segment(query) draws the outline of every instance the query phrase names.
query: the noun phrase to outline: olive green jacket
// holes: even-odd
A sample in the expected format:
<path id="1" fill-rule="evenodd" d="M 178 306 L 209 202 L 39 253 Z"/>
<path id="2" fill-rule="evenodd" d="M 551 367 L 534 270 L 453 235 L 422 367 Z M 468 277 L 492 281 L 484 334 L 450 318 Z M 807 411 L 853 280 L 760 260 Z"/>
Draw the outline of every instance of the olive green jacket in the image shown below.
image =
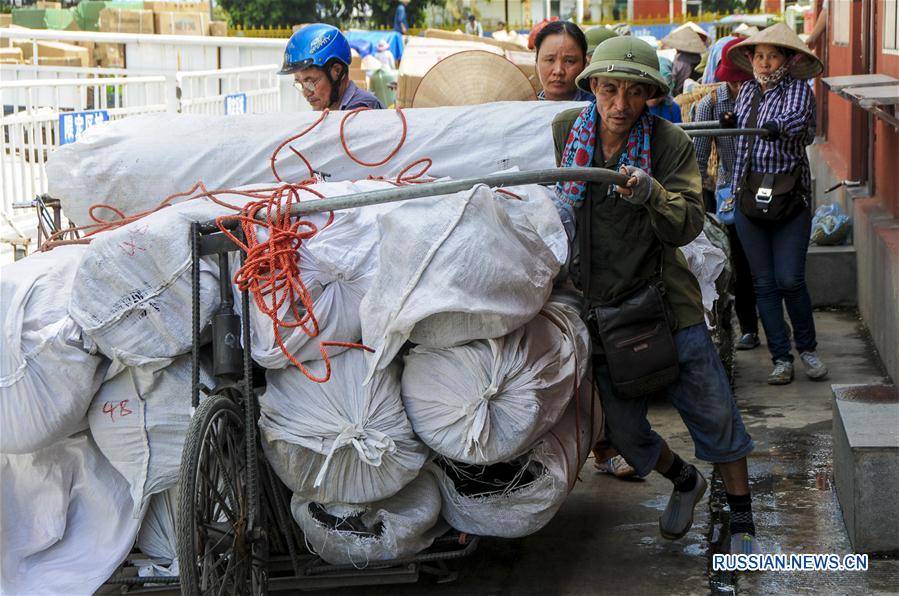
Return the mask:
<path id="1" fill-rule="evenodd" d="M 586 202 L 576 211 L 577 227 L 574 245 L 582 245 L 577 237 L 590 236 L 590 249 L 586 259 L 582 256 L 579 261 L 591 272 L 585 291 L 588 303 L 593 305 L 614 303 L 658 274 L 661 259 L 662 278 L 667 290 L 667 299 L 677 320 L 677 330 L 704 322 L 701 292 L 698 283 L 678 247 L 690 243 L 702 231 L 705 216 L 701 190 L 701 179 L 695 159 L 693 145 L 681 128 L 654 116 L 651 140 L 651 172 L 655 182 L 648 202 L 643 205 L 633 205 L 615 193 L 608 195 L 608 184 L 588 183 Z M 575 108 L 558 113 L 552 125 L 557 165 L 560 161 L 569 133 L 581 109 Z M 620 152 L 604 163 L 601 147 L 597 146 L 594 156 L 593 166 L 615 169 Z M 590 218 L 584 217 L 589 206 Z"/>

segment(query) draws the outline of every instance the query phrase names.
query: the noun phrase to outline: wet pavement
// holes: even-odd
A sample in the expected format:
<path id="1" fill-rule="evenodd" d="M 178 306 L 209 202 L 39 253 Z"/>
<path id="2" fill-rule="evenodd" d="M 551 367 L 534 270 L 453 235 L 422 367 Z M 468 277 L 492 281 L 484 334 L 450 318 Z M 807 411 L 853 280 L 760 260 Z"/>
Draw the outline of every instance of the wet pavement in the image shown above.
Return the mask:
<path id="1" fill-rule="evenodd" d="M 721 533 L 727 518 L 720 492 L 700 505 L 692 530 L 681 541 L 667 541 L 658 534 L 658 519 L 670 492 L 670 483 L 655 473 L 645 480 L 626 481 L 593 472 L 592 458 L 582 470 L 579 484 L 553 521 L 538 534 L 519 540 L 485 539 L 472 557 L 451 564 L 459 575 L 454 583 L 435 585 L 424 580 L 416 585 L 336 590 L 331 593 L 361 593 L 377 595 L 465 595 L 708 594 L 899 594 L 899 558 L 870 560 L 868 572 L 766 572 L 710 573 L 710 556 L 727 537 Z M 818 330 L 819 354 L 832 371 L 824 383 L 807 380 L 800 368 L 795 382 L 778 388 L 764 384 L 771 365 L 765 346 L 736 354 L 735 394 L 756 447 L 749 461 L 756 520 L 766 553 L 852 553 L 832 484 L 831 427 L 831 383 L 880 383 L 888 380 L 855 312 L 815 312 Z M 675 411 L 666 402 L 653 403 L 649 415 L 654 426 L 684 458 L 694 461 L 689 435 Z M 702 463 L 699 468 L 710 478 L 711 466 Z"/>

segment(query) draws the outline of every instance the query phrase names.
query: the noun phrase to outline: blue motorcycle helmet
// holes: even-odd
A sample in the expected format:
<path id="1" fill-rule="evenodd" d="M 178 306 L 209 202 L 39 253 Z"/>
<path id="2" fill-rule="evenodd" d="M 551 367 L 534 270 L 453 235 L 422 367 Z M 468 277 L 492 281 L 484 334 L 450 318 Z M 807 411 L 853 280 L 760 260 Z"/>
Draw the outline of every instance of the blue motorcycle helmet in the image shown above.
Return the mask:
<path id="1" fill-rule="evenodd" d="M 352 61 L 350 46 L 347 39 L 338 28 L 325 24 L 310 24 L 292 34 L 285 49 L 283 66 L 279 74 L 288 75 L 313 66 L 324 68 L 333 60 L 341 62 L 348 68 Z"/>

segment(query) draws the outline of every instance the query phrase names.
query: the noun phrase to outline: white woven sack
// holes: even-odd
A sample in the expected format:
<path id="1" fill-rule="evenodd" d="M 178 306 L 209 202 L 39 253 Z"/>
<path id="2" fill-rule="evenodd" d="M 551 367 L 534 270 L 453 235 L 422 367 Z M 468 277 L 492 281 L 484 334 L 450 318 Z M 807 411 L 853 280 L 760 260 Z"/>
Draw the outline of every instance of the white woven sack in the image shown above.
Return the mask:
<path id="1" fill-rule="evenodd" d="M 481 340 L 450 348 L 428 348 L 418 345 L 407 354 L 402 378 L 403 399 L 407 414 L 417 435 L 433 450 L 450 459 L 464 463 L 485 465 L 506 461 L 524 452 L 561 418 L 579 380 L 578 364 L 587 360 L 588 332 L 575 311 L 570 323 L 560 311 L 557 322 L 541 314 L 522 327 L 499 339 Z M 567 325 L 577 325 L 572 334 Z"/>
<path id="2" fill-rule="evenodd" d="M 414 435 L 400 400 L 399 369 L 391 367 L 379 373 L 367 385 L 362 382 L 367 368 L 364 353 L 354 348 L 332 358 L 332 375 L 327 383 L 317 383 L 309 380 L 295 367 L 267 372 L 267 390 L 260 398 L 261 413 L 259 422 L 263 447 L 270 463 L 283 482 L 294 492 L 306 499 L 322 503 L 371 503 L 392 496 L 417 476 L 429 451 Z M 323 361 L 308 363 L 313 373 L 320 375 L 324 373 Z"/>
<path id="3" fill-rule="evenodd" d="M 502 192 L 498 192 L 494 195 L 499 199 L 507 199 L 501 201 L 513 222 L 520 227 L 531 228 L 536 231 L 543 241 L 555 256 L 560 265 L 564 265 L 568 261 L 569 251 L 569 241 L 558 212 L 552 200 L 553 191 L 549 188 L 541 185 L 523 185 L 525 186 L 505 187 L 501 189 L 516 195 L 519 199 L 511 199 Z"/>
<path id="4" fill-rule="evenodd" d="M 326 512 L 339 518 L 357 514 L 361 522 L 370 530 L 380 529 L 376 536 L 365 536 L 352 531 L 335 529 L 315 518 L 309 508 L 311 503 L 295 494 L 291 501 L 291 508 L 294 518 L 302 529 L 307 543 L 323 560 L 331 564 L 351 564 L 361 568 L 372 562 L 389 560 L 414 555 L 430 546 L 444 526 L 438 524 L 441 507 L 441 496 L 435 479 L 430 473 L 422 472 L 419 476 L 394 496 L 369 505 L 325 507 Z"/>
<path id="5" fill-rule="evenodd" d="M 65 215 L 78 224 L 90 223 L 87 209 L 96 202 L 109 203 L 129 215 L 152 208 L 167 196 L 187 189 L 201 179 L 209 189 L 231 188 L 272 180 L 270 157 L 280 143 L 310 126 L 322 113 L 305 112 L 256 115 L 241 117 L 169 114 L 137 115 L 90 129 L 79 142 L 62 146 L 50 155 L 47 165 L 50 194 L 61 200 Z M 501 102 L 481 105 L 402 110 L 407 122 L 406 138 L 396 155 L 386 165 L 370 168 L 349 159 L 340 142 L 340 126 L 344 113 L 330 113 L 320 125 L 291 145 L 309 160 L 319 175 L 329 180 L 362 180 L 373 174 L 393 178 L 414 161 L 426 157 L 433 160 L 429 176 L 462 178 L 482 175 L 517 166 L 524 170 L 555 167 L 551 124 L 556 113 L 585 104 L 572 102 Z M 364 162 L 382 161 L 399 141 L 403 132 L 402 121 L 394 110 L 372 110 L 358 114 L 346 123 L 345 134 L 350 151 Z M 310 177 L 308 167 L 285 146 L 277 160 L 278 171 L 284 180 L 297 183 Z"/>
<path id="6" fill-rule="evenodd" d="M 426 468 L 436 475 L 443 499 L 442 516 L 457 530 L 477 535 L 515 538 L 529 535 L 543 528 L 554 516 L 574 486 L 577 476 L 601 430 L 601 407 L 589 383 L 581 386 L 576 400 L 571 400 L 563 418 L 526 453 L 507 464 L 518 470 L 517 481 L 508 488 L 486 487 L 483 492 L 461 494 L 451 476 L 438 463 L 430 462 Z M 473 469 L 456 466 L 462 476 L 474 473 Z"/>
<path id="7" fill-rule="evenodd" d="M 718 297 L 716 282 L 727 263 L 727 257 L 724 252 L 710 241 L 703 231 L 690 243 L 680 248 L 691 271 L 697 280 L 701 290 L 703 305 L 706 312 L 706 321 L 709 325 L 709 314 L 712 310 L 715 301 Z"/>
<path id="8" fill-rule="evenodd" d="M 522 225 L 520 218 L 514 223 L 500 202 L 489 188 L 480 185 L 469 191 L 407 202 L 379 218 L 381 238 L 378 273 L 361 306 L 363 342 L 376 350 L 370 371 L 388 366 L 405 341 L 436 348 L 460 345 L 473 340 L 501 337 L 523 325 L 537 314 L 550 294 L 553 279 L 560 269 L 559 261 L 534 229 Z"/>
<path id="9" fill-rule="evenodd" d="M 190 226 L 192 222 L 205 222 L 224 215 L 234 215 L 236 211 L 205 199 L 193 199 L 163 209 L 118 229 L 98 234 L 91 243 L 77 273 L 79 281 L 73 292 L 69 312 L 106 355 L 131 366 L 138 366 L 160 358 L 170 358 L 187 353 L 192 346 L 191 321 L 191 265 Z M 219 306 L 218 263 L 209 256 L 200 260 L 200 307 L 201 329 Z M 223 194 L 217 198 L 239 208 L 251 199 L 242 196 Z"/>
<path id="10" fill-rule="evenodd" d="M 104 583 L 124 560 L 134 544 L 141 518 L 132 516 L 132 506 L 127 483 L 104 458 L 88 435 L 84 433 L 60 441 L 47 448 L 25 455 L 0 455 L 0 545 L 0 591 L 4 594 L 42 594 L 91 595 Z"/>
<path id="11" fill-rule="evenodd" d="M 190 394 L 192 371 L 190 356 L 183 356 L 173 360 L 164 359 L 138 367 L 127 367 L 101 386 L 90 406 L 88 417 L 91 432 L 101 451 L 129 484 L 136 513 L 143 508 L 150 496 L 175 486 L 178 480 L 183 447 L 191 417 L 191 403 Z M 201 381 L 208 386 L 214 385 L 209 375 L 201 370 Z"/>
<path id="12" fill-rule="evenodd" d="M 318 234 L 302 242 L 299 252 L 300 277 L 313 298 L 313 310 L 318 326 L 318 335 L 313 337 L 301 328 L 280 328 L 280 335 L 286 349 L 300 362 L 322 359 L 320 345 L 322 341 L 357 342 L 361 339 L 360 303 L 371 285 L 377 266 L 377 214 L 393 208 L 389 205 L 382 207 L 370 207 L 333 212 L 333 222 L 327 225 L 328 214 L 319 214 L 303 217 L 318 226 Z M 261 312 L 255 303 L 251 303 L 251 343 L 253 359 L 266 368 L 283 368 L 291 364 L 277 343 L 271 318 Z M 314 190 L 329 197 L 393 188 L 389 183 L 377 181 L 362 181 L 358 182 L 321 183 L 311 186 Z M 279 318 L 292 321 L 289 304 L 285 303 L 279 310 Z M 328 355 L 336 355 L 346 348 L 328 347 Z M 240 312 L 240 299 L 234 301 Z M 315 197 L 303 194 L 304 200 Z M 313 326 L 308 323 L 307 328 L 311 333 Z M 260 232 L 260 240 L 267 236 Z"/>
<path id="13" fill-rule="evenodd" d="M 62 246 L 50 252 L 38 252 L 20 261 L 4 266 L 0 275 L 0 319 L 3 325 L 2 349 L 0 353 L 0 453 L 28 453 L 45 447 L 86 427 L 85 415 L 92 397 L 102 381 L 108 362 L 99 354 L 91 354 L 91 342 L 85 343 L 80 327 L 66 314 L 78 264 L 85 252 L 84 246 Z"/>
<path id="14" fill-rule="evenodd" d="M 179 571 L 177 554 L 176 519 L 178 500 L 178 488 L 173 488 L 153 495 L 149 500 L 147 511 L 143 518 L 136 540 L 136 546 L 145 555 L 151 559 L 140 563 L 137 573 L 142 577 L 177 576 Z"/>

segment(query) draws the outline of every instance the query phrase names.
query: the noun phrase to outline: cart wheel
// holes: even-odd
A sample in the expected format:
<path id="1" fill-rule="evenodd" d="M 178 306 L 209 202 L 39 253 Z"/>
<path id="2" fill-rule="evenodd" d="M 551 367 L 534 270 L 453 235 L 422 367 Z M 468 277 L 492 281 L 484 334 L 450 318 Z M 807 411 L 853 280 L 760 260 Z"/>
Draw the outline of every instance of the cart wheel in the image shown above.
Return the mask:
<path id="1" fill-rule="evenodd" d="M 244 414 L 239 406 L 226 397 L 215 395 L 207 398 L 200 404 L 191 420 L 182 456 L 179 484 L 179 512 L 177 532 L 177 549 L 180 565 L 180 581 L 183 594 L 265 594 L 267 582 L 267 546 L 264 532 L 257 529 L 251 537 L 248 526 L 249 500 L 248 496 Z"/>

